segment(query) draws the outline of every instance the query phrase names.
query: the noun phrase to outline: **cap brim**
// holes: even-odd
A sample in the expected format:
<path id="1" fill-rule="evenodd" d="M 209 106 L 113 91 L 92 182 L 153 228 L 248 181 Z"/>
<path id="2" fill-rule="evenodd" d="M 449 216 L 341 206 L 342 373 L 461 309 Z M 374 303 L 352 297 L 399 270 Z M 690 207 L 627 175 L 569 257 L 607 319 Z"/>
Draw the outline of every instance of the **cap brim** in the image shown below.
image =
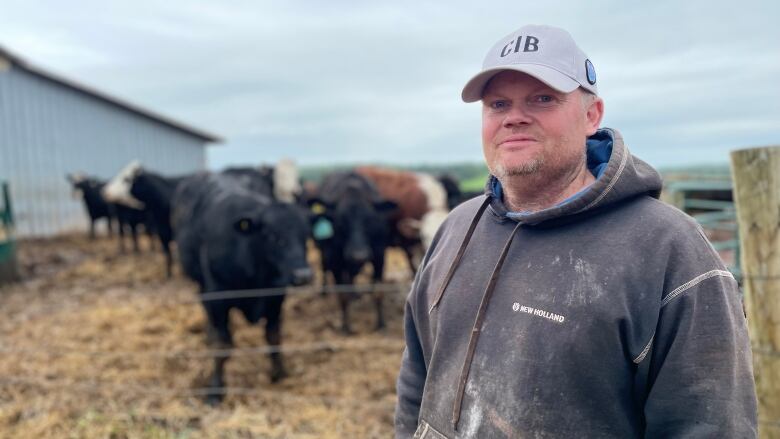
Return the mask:
<path id="1" fill-rule="evenodd" d="M 496 67 L 484 70 L 469 80 L 463 89 L 461 96 L 463 101 L 469 103 L 481 100 L 484 88 L 491 78 L 500 72 L 509 70 L 525 73 L 539 80 L 554 89 L 564 93 L 569 93 L 577 89 L 580 85 L 577 81 L 553 68 L 537 64 L 518 64 Z"/>

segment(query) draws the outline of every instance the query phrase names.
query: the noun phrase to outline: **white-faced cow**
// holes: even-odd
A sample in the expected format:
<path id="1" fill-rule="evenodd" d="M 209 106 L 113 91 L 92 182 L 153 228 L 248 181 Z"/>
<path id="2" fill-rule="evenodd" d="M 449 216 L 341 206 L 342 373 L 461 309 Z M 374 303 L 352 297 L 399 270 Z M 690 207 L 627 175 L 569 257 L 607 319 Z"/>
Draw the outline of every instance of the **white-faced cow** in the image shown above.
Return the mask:
<path id="1" fill-rule="evenodd" d="M 144 169 L 139 162 L 135 161 L 127 166 L 108 183 L 102 192 L 105 198 L 112 202 L 139 209 L 143 209 L 151 215 L 161 246 L 166 258 L 166 272 L 168 277 L 172 277 L 172 258 L 170 244 L 173 239 L 173 232 L 170 220 L 171 210 L 171 200 L 178 183 L 190 175 L 175 177 L 166 177 Z"/>
<path id="2" fill-rule="evenodd" d="M 230 172 L 219 174 L 201 174 L 185 179 L 178 187 L 173 197 L 172 218 L 182 271 L 197 283 L 201 294 L 216 292 L 301 285 L 312 281 L 312 272 L 306 261 L 306 241 L 310 230 L 305 211 L 298 206 L 286 203 L 280 203 L 245 186 L 253 180 L 245 178 L 247 174 Z M 210 326 L 210 332 L 222 348 L 234 346 L 229 323 L 229 311 L 233 308 L 239 309 L 252 325 L 265 318 L 265 334 L 268 345 L 275 347 L 281 344 L 281 312 L 284 294 L 264 297 L 222 298 L 202 301 Z M 223 396 L 217 389 L 224 387 L 224 367 L 228 356 L 220 356 L 215 359 L 210 385 L 215 391 L 206 398 L 209 403 L 218 403 Z M 286 376 L 280 352 L 270 353 L 272 365 L 270 376 L 272 383 Z"/>
<path id="3" fill-rule="evenodd" d="M 73 187 L 74 193 L 82 197 L 90 220 L 90 230 L 89 235 L 92 240 L 95 236 L 95 223 L 98 219 L 106 218 L 109 234 L 113 234 L 113 222 L 118 223 L 119 241 L 119 252 L 125 253 L 125 233 L 129 229 L 133 245 L 134 251 L 138 252 L 139 248 L 137 236 L 137 229 L 139 225 L 143 225 L 152 243 L 155 227 L 149 214 L 143 210 L 107 201 L 102 194 L 107 183 L 97 178 L 84 176 L 83 174 L 70 174 L 66 177 Z"/>

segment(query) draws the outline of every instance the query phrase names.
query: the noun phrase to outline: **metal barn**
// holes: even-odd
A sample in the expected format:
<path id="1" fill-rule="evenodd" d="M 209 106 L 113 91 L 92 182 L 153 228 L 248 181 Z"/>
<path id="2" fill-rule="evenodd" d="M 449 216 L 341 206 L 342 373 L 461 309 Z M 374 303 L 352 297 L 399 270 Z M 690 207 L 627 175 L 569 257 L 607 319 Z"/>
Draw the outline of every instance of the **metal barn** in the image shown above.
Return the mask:
<path id="1" fill-rule="evenodd" d="M 87 221 L 81 201 L 73 198 L 65 177 L 67 173 L 80 172 L 106 179 L 110 178 L 132 160 L 137 159 L 150 169 L 168 175 L 173 175 L 206 169 L 205 147 L 209 143 L 222 141 L 216 136 L 170 119 L 31 65 L 19 57 L 0 47 L 0 179 L 9 182 L 14 206 L 17 237 L 46 236 L 74 230 L 85 230 Z"/>

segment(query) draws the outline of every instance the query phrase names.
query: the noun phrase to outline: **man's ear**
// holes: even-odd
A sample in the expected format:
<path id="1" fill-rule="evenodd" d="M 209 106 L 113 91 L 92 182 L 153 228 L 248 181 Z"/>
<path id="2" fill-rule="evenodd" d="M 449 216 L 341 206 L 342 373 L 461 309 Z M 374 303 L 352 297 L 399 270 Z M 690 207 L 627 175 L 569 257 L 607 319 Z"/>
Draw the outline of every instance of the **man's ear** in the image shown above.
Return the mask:
<path id="1" fill-rule="evenodd" d="M 585 118 L 586 116 L 586 131 L 588 137 L 596 133 L 600 126 L 604 113 L 604 102 L 599 96 L 595 96 L 586 109 Z"/>
<path id="2" fill-rule="evenodd" d="M 254 232 L 260 229 L 260 224 L 254 221 L 250 218 L 241 218 L 234 223 L 234 229 L 238 232 L 242 234 L 249 234 Z"/>

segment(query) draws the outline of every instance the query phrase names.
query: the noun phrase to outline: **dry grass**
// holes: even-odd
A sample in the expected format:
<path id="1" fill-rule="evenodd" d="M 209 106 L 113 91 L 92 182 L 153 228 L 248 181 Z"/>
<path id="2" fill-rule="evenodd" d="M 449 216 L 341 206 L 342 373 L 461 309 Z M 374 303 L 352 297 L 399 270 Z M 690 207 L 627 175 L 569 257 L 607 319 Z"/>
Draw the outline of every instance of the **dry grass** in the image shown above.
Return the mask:
<path id="1" fill-rule="evenodd" d="M 21 242 L 19 258 L 25 282 L 0 289 L 1 330 L 0 349 L 6 350 L 0 358 L 0 437 L 79 438 L 366 438 L 391 436 L 395 396 L 394 383 L 400 359 L 402 334 L 401 321 L 403 294 L 388 295 L 386 312 L 389 328 L 384 334 L 373 333 L 374 315 L 372 302 L 366 296 L 353 304 L 353 327 L 359 335 L 346 339 L 338 333 L 339 317 L 335 298 L 316 295 L 289 296 L 285 303 L 283 337 L 286 346 L 328 341 L 372 348 L 291 353 L 284 356 L 290 377 L 275 385 L 268 380 L 269 361 L 262 355 L 234 356 L 227 365 L 227 385 L 245 390 L 229 394 L 218 409 L 204 405 L 192 390 L 204 387 L 212 360 L 168 354 L 205 350 L 205 316 L 195 299 L 195 286 L 179 276 L 165 280 L 163 257 L 156 253 L 118 255 L 115 241 L 103 238 L 93 242 L 74 236 L 47 240 Z M 238 313 L 232 316 L 236 348 L 265 347 L 262 327 L 248 325 Z M 399 252 L 390 252 L 387 272 L 405 272 L 405 263 Z"/>

